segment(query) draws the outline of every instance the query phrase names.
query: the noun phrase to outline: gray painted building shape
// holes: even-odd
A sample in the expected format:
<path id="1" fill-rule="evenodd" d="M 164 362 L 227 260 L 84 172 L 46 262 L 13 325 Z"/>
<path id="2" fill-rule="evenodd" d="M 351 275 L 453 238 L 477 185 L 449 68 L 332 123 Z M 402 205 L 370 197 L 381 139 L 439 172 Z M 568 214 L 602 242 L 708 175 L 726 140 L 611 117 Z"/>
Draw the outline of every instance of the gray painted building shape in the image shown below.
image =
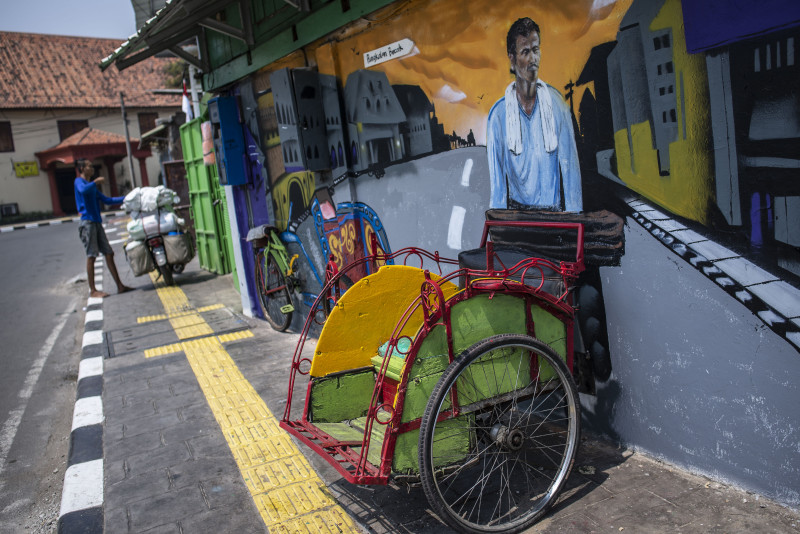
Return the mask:
<path id="1" fill-rule="evenodd" d="M 373 164 L 386 164 L 404 158 L 403 143 L 400 133 L 400 124 L 406 121 L 406 116 L 385 73 L 363 70 L 356 70 L 348 76 L 345 86 L 345 104 L 350 144 L 350 153 L 352 169 L 356 171 L 364 170 Z"/>
<path id="2" fill-rule="evenodd" d="M 407 120 L 402 129 L 407 156 L 412 157 L 433 152 L 433 144 L 431 128 L 431 113 L 434 109 L 432 104 L 421 87 L 414 85 L 394 85 L 393 89 L 406 115 Z"/>

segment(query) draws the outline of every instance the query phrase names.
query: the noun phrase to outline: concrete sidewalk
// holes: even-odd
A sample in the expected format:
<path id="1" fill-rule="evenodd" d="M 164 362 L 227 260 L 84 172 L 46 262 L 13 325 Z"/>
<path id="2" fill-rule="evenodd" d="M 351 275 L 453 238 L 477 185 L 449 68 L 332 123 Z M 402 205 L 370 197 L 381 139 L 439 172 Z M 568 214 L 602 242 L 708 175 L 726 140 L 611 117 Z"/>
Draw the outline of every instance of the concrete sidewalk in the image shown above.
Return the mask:
<path id="1" fill-rule="evenodd" d="M 121 253 L 116 257 L 124 282 L 138 290 L 104 299 L 105 365 L 102 397 L 104 409 L 104 519 L 106 532 L 335 532 L 344 531 L 438 533 L 450 531 L 430 511 L 421 488 L 357 486 L 346 483 L 327 463 L 302 445 L 296 445 L 276 426 L 286 407 L 289 367 L 298 335 L 274 332 L 265 321 L 244 317 L 230 275 L 220 276 L 200 270 L 195 259 L 177 279 L 178 289 L 167 289 L 147 276 L 132 278 Z M 784 533 L 800 531 L 800 514 L 765 499 L 679 470 L 590 436 L 585 436 L 572 473 L 555 509 L 529 532 L 735 532 Z M 248 416 L 258 420 L 258 432 L 242 430 Z M 302 403 L 306 385 L 301 379 L 295 389 L 295 401 Z M 275 465 L 285 470 L 276 478 Z M 299 476 L 287 472 L 297 468 Z"/>

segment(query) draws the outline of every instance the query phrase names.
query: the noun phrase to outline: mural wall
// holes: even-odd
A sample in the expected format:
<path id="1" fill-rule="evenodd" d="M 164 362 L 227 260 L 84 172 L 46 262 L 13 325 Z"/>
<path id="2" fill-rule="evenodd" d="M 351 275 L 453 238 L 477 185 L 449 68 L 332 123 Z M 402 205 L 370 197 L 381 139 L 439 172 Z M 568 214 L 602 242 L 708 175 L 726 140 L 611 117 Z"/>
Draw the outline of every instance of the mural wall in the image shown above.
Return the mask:
<path id="1" fill-rule="evenodd" d="M 366 254 L 373 235 L 384 252 L 417 245 L 453 257 L 478 245 L 487 209 L 531 209 L 590 213 L 605 209 L 625 219 L 632 213 L 625 201 L 639 196 L 678 223 L 736 251 L 795 287 L 800 275 L 800 54 L 800 3 L 787 0 L 682 2 L 678 0 L 548 0 L 526 5 L 508 0 L 473 2 L 440 0 L 398 2 L 263 69 L 237 88 L 251 140 L 250 159 L 264 206 L 249 211 L 252 221 L 265 219 L 282 230 L 289 249 L 298 254 L 302 278 L 307 282 L 298 299 L 307 305 L 317 291 L 329 257 L 340 267 Z M 595 336 L 615 369 L 637 359 L 619 337 L 632 325 L 611 324 L 625 296 L 619 283 L 621 249 L 612 262 L 595 264 L 583 282 L 595 292 L 602 328 Z M 608 393 L 615 379 L 610 367 L 594 371 L 601 385 L 593 412 L 611 422 Z M 625 441 L 650 431 L 640 425 L 627 433 L 619 431 L 627 422 L 595 426 Z M 527 16 L 539 26 L 508 36 L 514 22 Z M 797 503 L 799 493 L 766 484 L 766 490 Z M 602 285 L 610 286 L 616 300 L 606 314 Z M 798 356 L 782 330 L 781 351 Z M 648 264 L 634 257 L 621 263 L 643 269 Z M 775 476 L 764 467 L 753 477 L 767 480 Z M 696 463 L 711 472 L 720 467 L 711 460 Z M 785 383 L 781 398 L 790 398 L 794 387 Z M 626 257 L 649 249 L 632 250 L 628 242 Z M 800 452 L 780 450 L 790 460 Z M 668 457 L 682 449 L 672 442 Z M 729 298 L 737 315 L 741 304 Z"/>
<path id="2" fill-rule="evenodd" d="M 705 28 L 715 23 L 715 11 L 673 0 L 542 3 L 532 9 L 505 2 L 466 6 L 453 0 L 406 2 L 386 9 L 326 41 L 264 68 L 251 83 L 257 107 L 256 136 L 264 156 L 275 217 L 281 227 L 295 229 L 309 216 L 315 191 L 327 188 L 331 204 L 319 203 L 323 213 L 333 214 L 338 202 L 355 201 L 356 190 L 414 160 L 434 161 L 450 150 L 463 151 L 448 165 L 463 167 L 485 157 L 482 149 L 468 156 L 466 148 L 492 146 L 490 111 L 513 81 L 506 46 L 507 31 L 516 19 L 529 16 L 540 26 L 540 63 L 537 74 L 554 95 L 557 123 L 570 122 L 558 134 L 573 137 L 580 162 L 560 171 L 563 183 L 561 208 L 573 211 L 609 208 L 616 200 L 597 193 L 612 184 L 642 195 L 678 217 L 732 240 L 744 251 L 798 275 L 798 246 L 800 242 L 800 191 L 796 177 L 800 131 L 796 28 L 771 29 L 797 16 L 798 7 L 776 0 L 753 28 L 747 26 L 751 10 L 720 6 L 729 16 L 714 39 L 704 36 Z M 520 198 L 514 179 L 510 180 L 511 204 L 555 205 L 543 198 Z M 504 202 L 506 186 L 491 191 L 487 207 Z M 442 228 L 442 222 L 433 219 L 427 227 Z M 444 214 L 461 222 L 460 211 Z M 378 218 L 386 211 L 372 205 Z M 565 163 L 549 150 L 553 162 Z"/>

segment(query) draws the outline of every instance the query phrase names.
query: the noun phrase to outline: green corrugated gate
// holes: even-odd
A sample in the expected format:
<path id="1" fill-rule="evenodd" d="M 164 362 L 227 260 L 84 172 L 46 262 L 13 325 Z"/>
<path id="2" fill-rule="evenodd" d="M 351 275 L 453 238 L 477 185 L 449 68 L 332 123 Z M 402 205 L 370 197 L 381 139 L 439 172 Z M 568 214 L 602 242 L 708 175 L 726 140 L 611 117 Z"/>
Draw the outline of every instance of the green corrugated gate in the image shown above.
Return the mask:
<path id="1" fill-rule="evenodd" d="M 234 287 L 239 288 L 234 262 L 233 248 L 224 189 L 219 185 L 216 165 L 206 166 L 203 161 L 201 126 L 202 119 L 198 118 L 188 122 L 180 127 L 181 138 L 190 196 L 191 211 L 195 226 L 198 258 L 202 268 L 219 274 L 234 273 Z"/>

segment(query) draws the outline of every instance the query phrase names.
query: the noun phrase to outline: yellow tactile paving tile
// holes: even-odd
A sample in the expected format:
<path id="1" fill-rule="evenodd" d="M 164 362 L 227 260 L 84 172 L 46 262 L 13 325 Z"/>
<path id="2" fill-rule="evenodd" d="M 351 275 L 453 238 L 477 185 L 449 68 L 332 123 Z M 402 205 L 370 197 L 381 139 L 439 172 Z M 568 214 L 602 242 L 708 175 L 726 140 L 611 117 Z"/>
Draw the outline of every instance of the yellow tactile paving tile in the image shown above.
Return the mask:
<path id="1" fill-rule="evenodd" d="M 226 306 L 223 304 L 213 304 L 215 305 L 211 305 L 203 307 L 197 309 L 198 312 L 202 313 L 215 310 L 224 308 Z"/>
<path id="2" fill-rule="evenodd" d="M 324 509 L 334 501 L 332 497 L 319 479 L 314 480 L 305 480 L 297 483 L 285 485 L 265 493 L 257 494 L 256 499 L 266 524 L 271 529 L 273 525 Z"/>
<path id="3" fill-rule="evenodd" d="M 177 353 L 183 351 L 183 345 L 178 343 L 145 350 L 144 352 L 145 358 L 149 358 L 157 356 L 162 356 Z"/>
<path id="4" fill-rule="evenodd" d="M 316 475 L 304 459 L 295 455 L 260 465 L 251 469 L 244 470 L 242 474 L 247 485 L 253 494 L 264 493 L 283 486 L 305 480 L 314 479 Z"/>
<path id="5" fill-rule="evenodd" d="M 181 312 L 172 313 L 168 315 L 164 314 L 145 316 L 137 318 L 137 323 L 140 324 L 157 321 L 180 317 L 183 316 L 206 312 L 224 308 L 225 304 L 215 304 L 199 308 L 196 310 L 188 310 Z"/>
<path id="6" fill-rule="evenodd" d="M 232 446 L 242 446 L 250 442 L 268 439 L 270 437 L 284 432 L 279 427 L 277 419 L 266 419 L 228 428 L 224 431 L 226 439 Z"/>
<path id="7" fill-rule="evenodd" d="M 218 336 L 219 342 L 225 343 L 254 337 L 253 331 L 248 330 L 243 330 L 245 331 L 235 332 Z"/>
<path id="8" fill-rule="evenodd" d="M 178 288 L 158 284 L 157 291 L 171 323 L 180 339 L 199 336 L 185 336 L 190 331 L 209 331 L 207 335 L 150 351 L 174 351 L 183 350 L 224 436 L 262 518 L 272 533 L 339 533 L 360 532 L 354 522 L 336 502 L 289 436 L 279 426 L 277 420 L 252 386 L 244 377 L 223 346 L 224 342 L 254 337 L 250 331 L 213 336 L 213 332 L 197 311 L 192 309 L 184 293 Z"/>
<path id="9" fill-rule="evenodd" d="M 352 531 L 352 521 L 338 506 L 328 509 L 314 512 L 304 515 L 292 520 L 283 522 L 269 527 L 271 534 L 293 534 L 297 533 L 326 534 L 338 534 Z"/>
<path id="10" fill-rule="evenodd" d="M 165 320 L 169 317 L 164 314 L 157 315 L 138 317 L 137 320 L 137 324 L 142 324 L 156 321 Z"/>

